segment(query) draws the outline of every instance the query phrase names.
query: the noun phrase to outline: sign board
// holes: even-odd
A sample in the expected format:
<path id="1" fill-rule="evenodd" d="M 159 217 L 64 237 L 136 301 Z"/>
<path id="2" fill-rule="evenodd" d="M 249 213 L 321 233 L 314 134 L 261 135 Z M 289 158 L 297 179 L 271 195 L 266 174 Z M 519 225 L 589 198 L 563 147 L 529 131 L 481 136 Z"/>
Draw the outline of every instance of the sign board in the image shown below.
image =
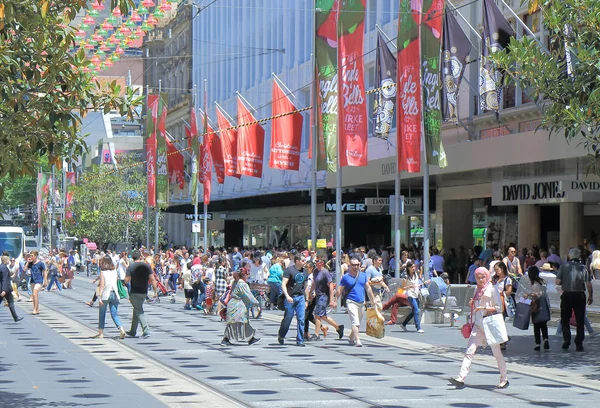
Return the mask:
<path id="1" fill-rule="evenodd" d="M 342 204 L 341 213 L 367 213 L 367 206 L 362 202 L 344 202 Z M 325 202 L 325 213 L 331 213 L 336 211 L 336 203 Z"/>
<path id="2" fill-rule="evenodd" d="M 506 182 L 494 182 L 492 185 L 492 205 L 496 206 L 509 205 L 532 204 L 548 204 L 566 202 L 585 202 L 584 197 L 600 192 L 600 181 L 592 181 L 554 178 L 552 179 L 538 179 L 515 180 Z"/>
<path id="3" fill-rule="evenodd" d="M 97 249 L 97 244 L 93 242 L 89 242 L 85 244 L 88 249 L 94 251 Z"/>
<path id="4" fill-rule="evenodd" d="M 317 248 L 326 248 L 327 246 L 327 240 L 325 239 L 317 239 Z"/>
<path id="5" fill-rule="evenodd" d="M 192 231 L 193 233 L 197 233 L 201 232 L 201 223 L 199 222 L 193 222 L 192 225 Z"/>
<path id="6" fill-rule="evenodd" d="M 186 213 L 185 216 L 185 220 L 195 221 L 195 217 L 194 213 Z M 204 218 L 204 213 L 199 213 L 198 216 L 198 220 L 203 220 Z M 207 218 L 208 220 L 212 220 L 213 218 L 213 214 L 211 213 L 207 213 Z"/>
<path id="7" fill-rule="evenodd" d="M 391 195 L 389 198 L 373 197 L 369 197 L 365 199 L 365 203 L 368 207 L 379 206 L 389 206 L 389 210 L 388 213 L 392 216 L 395 212 L 395 195 Z M 422 197 L 408 197 L 402 196 L 403 200 L 403 208 L 401 208 L 401 214 L 404 214 L 406 212 L 417 212 L 422 211 Z"/>

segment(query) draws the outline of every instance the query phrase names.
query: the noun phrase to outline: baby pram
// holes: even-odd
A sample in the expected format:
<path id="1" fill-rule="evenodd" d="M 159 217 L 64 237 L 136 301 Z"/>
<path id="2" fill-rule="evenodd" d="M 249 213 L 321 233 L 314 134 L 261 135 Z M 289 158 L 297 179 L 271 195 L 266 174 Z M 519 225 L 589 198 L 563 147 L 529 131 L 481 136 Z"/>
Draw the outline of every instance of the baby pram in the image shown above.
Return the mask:
<path id="1" fill-rule="evenodd" d="M 163 283 L 162 282 L 159 275 L 155 272 L 154 271 L 157 288 L 157 294 L 158 296 L 157 301 L 160 302 L 160 297 L 164 297 L 169 296 L 170 298 L 170 302 L 175 304 L 176 300 L 176 299 L 174 291 L 172 290 L 167 289 Z"/>

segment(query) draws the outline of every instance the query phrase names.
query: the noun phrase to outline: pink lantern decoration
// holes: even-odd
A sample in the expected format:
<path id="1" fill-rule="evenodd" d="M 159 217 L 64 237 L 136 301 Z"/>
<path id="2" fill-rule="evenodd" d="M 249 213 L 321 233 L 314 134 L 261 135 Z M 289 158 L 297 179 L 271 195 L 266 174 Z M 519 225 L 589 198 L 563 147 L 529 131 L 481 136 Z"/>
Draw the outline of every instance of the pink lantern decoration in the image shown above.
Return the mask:
<path id="1" fill-rule="evenodd" d="M 105 20 L 104 25 L 103 23 L 102 28 L 108 31 L 113 30 L 114 26 L 107 21 L 109 20 Z"/>
<path id="2" fill-rule="evenodd" d="M 151 0 L 144 0 L 142 3 L 143 6 L 147 8 L 154 7 L 155 5 L 155 3 Z"/>
<path id="3" fill-rule="evenodd" d="M 166 1 L 164 1 L 160 8 L 163 12 L 167 11 L 171 11 L 172 10 L 172 6 L 170 2 Z"/>
<path id="4" fill-rule="evenodd" d="M 120 17 L 122 15 L 120 9 L 117 7 L 115 7 L 112 12 L 112 15 L 115 17 Z"/>
<path id="5" fill-rule="evenodd" d="M 92 4 L 92 8 L 99 11 L 104 9 L 105 8 L 103 3 L 99 3 L 101 2 L 97 0 Z"/>
<path id="6" fill-rule="evenodd" d="M 89 15 L 88 15 L 83 19 L 83 23 L 89 25 L 93 25 L 95 24 L 95 20 Z"/>
<path id="7" fill-rule="evenodd" d="M 134 10 L 130 18 L 131 21 L 137 23 L 142 21 L 142 17 L 138 14 L 138 12 Z"/>

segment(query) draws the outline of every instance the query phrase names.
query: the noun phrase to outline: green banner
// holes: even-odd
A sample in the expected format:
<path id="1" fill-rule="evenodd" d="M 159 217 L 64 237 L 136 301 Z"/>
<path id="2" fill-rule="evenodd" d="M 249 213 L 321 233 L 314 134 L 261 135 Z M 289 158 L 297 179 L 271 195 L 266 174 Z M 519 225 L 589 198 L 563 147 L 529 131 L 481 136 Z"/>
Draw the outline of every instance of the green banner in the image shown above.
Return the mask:
<path id="1" fill-rule="evenodd" d="M 434 164 L 442 168 L 447 167 L 447 160 L 441 138 L 442 113 L 441 108 L 441 93 L 442 87 L 440 66 L 441 62 L 441 55 L 444 0 L 425 0 L 423 4 L 424 15 L 421 27 L 422 49 L 422 73 L 424 120 L 424 140 L 428 164 Z"/>
<path id="2" fill-rule="evenodd" d="M 156 182 L 156 200 L 158 206 L 169 206 L 169 182 L 166 137 L 166 122 L 167 112 L 168 94 L 164 93 L 161 93 L 159 98 L 158 107 L 158 122 L 157 143 Z"/>
<path id="3" fill-rule="evenodd" d="M 315 15 L 315 23 L 316 31 L 315 46 L 317 85 L 317 138 L 318 142 L 317 151 L 317 169 L 335 172 L 337 168 L 338 144 L 338 74 L 337 51 L 338 35 L 337 30 L 338 0 L 316 0 L 316 7 L 319 11 Z"/>

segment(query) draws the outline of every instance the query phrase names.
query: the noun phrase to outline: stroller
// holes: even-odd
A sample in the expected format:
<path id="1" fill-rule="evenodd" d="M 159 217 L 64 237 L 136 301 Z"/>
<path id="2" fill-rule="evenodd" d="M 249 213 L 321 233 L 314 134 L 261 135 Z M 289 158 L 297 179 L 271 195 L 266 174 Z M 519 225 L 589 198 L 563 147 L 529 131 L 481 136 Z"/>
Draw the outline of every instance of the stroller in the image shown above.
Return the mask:
<path id="1" fill-rule="evenodd" d="M 160 302 L 160 297 L 164 297 L 168 296 L 170 297 L 170 301 L 172 304 L 176 303 L 176 299 L 174 291 L 172 290 L 167 289 L 163 283 L 162 282 L 159 275 L 155 272 L 154 271 L 157 288 L 157 292 L 158 296 L 156 299 L 157 302 Z"/>

